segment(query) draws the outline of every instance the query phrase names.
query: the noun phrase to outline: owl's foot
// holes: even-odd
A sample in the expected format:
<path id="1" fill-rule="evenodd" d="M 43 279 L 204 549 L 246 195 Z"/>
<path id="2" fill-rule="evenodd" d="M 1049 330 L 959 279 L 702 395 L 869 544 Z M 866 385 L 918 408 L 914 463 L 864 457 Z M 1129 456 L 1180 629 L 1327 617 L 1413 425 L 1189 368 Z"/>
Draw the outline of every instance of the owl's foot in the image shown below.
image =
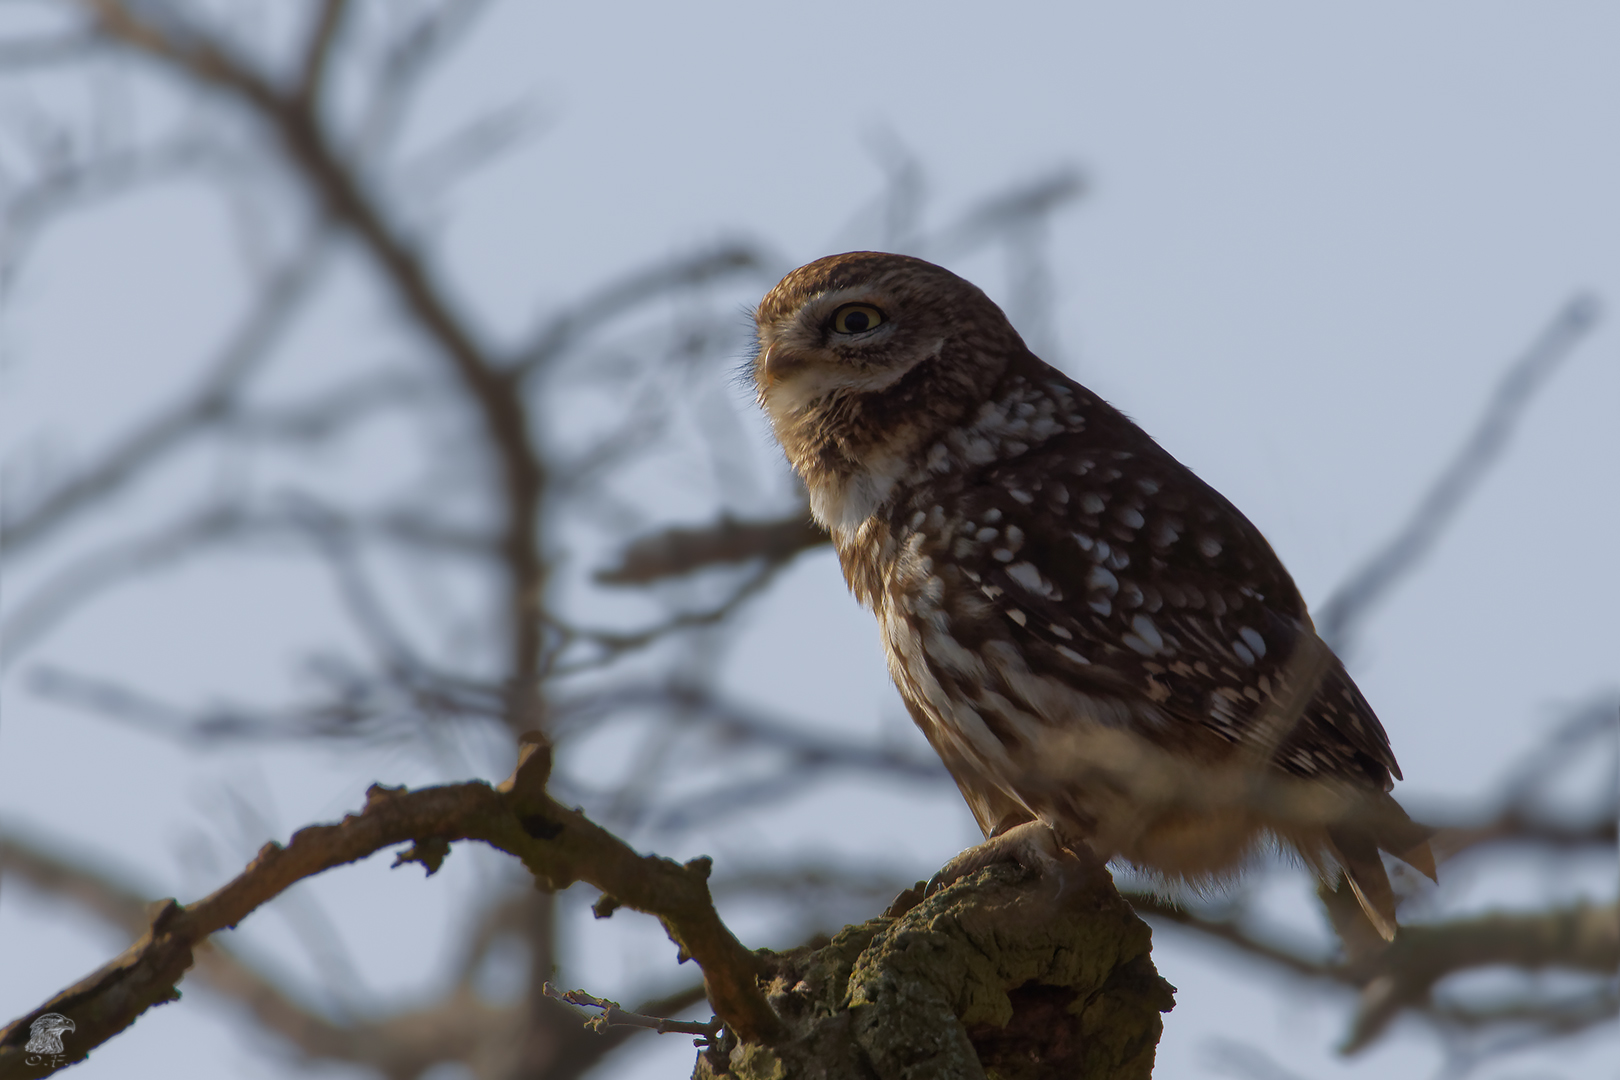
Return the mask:
<path id="1" fill-rule="evenodd" d="M 927 894 L 931 895 L 985 867 L 1004 862 L 1012 862 L 1059 882 L 1061 892 L 1067 892 L 1069 885 L 1086 876 L 1093 864 L 1100 866 L 1095 857 L 1082 843 L 1078 852 L 1064 847 L 1050 827 L 1040 821 L 1029 821 L 1016 826 L 960 853 L 943 867 L 927 885 Z"/>

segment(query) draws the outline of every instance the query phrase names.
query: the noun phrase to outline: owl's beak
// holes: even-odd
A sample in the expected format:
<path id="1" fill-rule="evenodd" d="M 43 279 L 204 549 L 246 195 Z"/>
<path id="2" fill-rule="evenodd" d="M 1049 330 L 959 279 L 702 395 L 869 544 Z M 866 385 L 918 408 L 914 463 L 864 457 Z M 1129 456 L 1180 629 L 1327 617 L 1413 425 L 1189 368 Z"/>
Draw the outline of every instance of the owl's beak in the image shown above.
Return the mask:
<path id="1" fill-rule="evenodd" d="M 783 349 L 779 343 L 775 343 L 766 349 L 760 360 L 759 369 L 759 380 L 762 389 L 770 389 L 797 370 L 805 366 L 802 355 Z"/>

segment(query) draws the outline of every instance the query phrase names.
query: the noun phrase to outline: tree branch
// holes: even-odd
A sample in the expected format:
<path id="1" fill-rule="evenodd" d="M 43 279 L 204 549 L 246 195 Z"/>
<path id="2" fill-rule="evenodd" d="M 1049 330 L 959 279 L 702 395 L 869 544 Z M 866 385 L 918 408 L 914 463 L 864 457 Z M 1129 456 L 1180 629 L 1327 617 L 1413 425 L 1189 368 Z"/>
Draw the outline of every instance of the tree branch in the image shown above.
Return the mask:
<path id="1" fill-rule="evenodd" d="M 480 781 L 411 791 L 372 786 L 363 811 L 335 825 L 310 826 L 297 832 L 286 846 L 268 843 L 242 874 L 211 895 L 186 907 L 168 900 L 142 936 L 123 955 L 0 1031 L 0 1080 L 39 1074 L 23 1060 L 31 1021 L 48 1012 L 62 1013 L 77 1025 L 72 1051 L 63 1065 L 75 1062 L 134 1022 L 148 1007 L 178 998 L 176 984 L 193 962 L 194 950 L 212 933 L 234 926 L 261 905 L 302 879 L 401 843 L 414 842 L 395 862 L 421 862 L 431 873 L 438 868 L 453 841 L 476 839 L 521 858 L 543 888 L 555 892 L 581 880 L 596 886 L 623 906 L 658 916 L 685 958 L 695 959 L 704 972 L 706 991 L 719 1017 L 746 1042 L 769 1042 L 780 1033 L 780 1023 L 758 988 L 759 961 L 733 937 L 715 912 L 706 882 L 710 861 L 704 857 L 685 864 L 637 853 L 580 814 L 556 803 L 543 790 L 549 771 L 549 749 L 528 743 L 517 771 L 496 790 Z"/>

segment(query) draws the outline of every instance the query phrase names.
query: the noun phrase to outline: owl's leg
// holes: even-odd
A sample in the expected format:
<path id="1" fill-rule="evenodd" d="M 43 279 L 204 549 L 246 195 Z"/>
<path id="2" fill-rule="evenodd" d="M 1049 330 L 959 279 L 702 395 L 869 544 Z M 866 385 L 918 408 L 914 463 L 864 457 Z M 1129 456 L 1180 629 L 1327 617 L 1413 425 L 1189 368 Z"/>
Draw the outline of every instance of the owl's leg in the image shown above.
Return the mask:
<path id="1" fill-rule="evenodd" d="M 928 884 L 926 892 L 930 895 L 981 869 L 1001 862 L 1012 862 L 1060 882 L 1062 892 L 1074 878 L 1085 876 L 1095 868 L 1107 872 L 1101 862 L 1082 841 L 1066 847 L 1049 826 L 1040 820 L 1027 821 L 995 834 L 984 842 L 967 849 L 948 862 Z"/>

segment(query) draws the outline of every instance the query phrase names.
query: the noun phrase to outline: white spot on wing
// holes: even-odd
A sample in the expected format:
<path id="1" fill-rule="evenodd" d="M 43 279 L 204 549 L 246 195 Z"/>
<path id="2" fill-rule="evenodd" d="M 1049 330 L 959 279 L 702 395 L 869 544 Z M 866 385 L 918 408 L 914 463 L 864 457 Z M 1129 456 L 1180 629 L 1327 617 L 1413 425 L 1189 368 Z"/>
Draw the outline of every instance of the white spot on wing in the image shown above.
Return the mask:
<path id="1" fill-rule="evenodd" d="M 1266 653 L 1266 645 L 1264 640 L 1258 632 L 1249 627 L 1241 627 L 1238 631 L 1239 636 L 1256 657 L 1264 657 Z"/>
<path id="2" fill-rule="evenodd" d="M 1008 609 L 1007 614 L 1012 620 L 1022 627 L 1027 624 L 1027 617 L 1024 612 L 1018 609 Z"/>
<path id="3" fill-rule="evenodd" d="M 1131 625 L 1135 635 L 1145 643 L 1154 654 L 1164 649 L 1164 641 L 1153 620 L 1146 615 L 1139 614 L 1133 618 Z"/>
<path id="4" fill-rule="evenodd" d="M 1198 543 L 1199 549 L 1203 555 L 1209 558 L 1213 558 L 1220 554 L 1222 546 L 1218 539 L 1212 536 L 1207 535 L 1200 537 Z"/>
<path id="5" fill-rule="evenodd" d="M 1050 596 L 1054 590 L 1052 584 L 1042 577 L 1038 569 L 1031 562 L 1023 561 L 1010 565 L 1007 569 L 1007 574 L 1026 590 L 1038 596 Z"/>

